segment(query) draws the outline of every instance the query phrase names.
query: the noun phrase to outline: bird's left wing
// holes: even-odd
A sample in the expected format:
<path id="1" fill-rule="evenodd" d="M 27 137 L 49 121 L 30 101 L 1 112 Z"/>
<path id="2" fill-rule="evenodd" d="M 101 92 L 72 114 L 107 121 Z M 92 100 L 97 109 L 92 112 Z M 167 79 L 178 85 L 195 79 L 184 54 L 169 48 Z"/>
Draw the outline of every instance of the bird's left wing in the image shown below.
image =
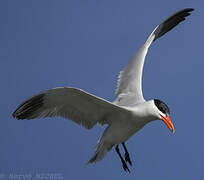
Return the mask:
<path id="1" fill-rule="evenodd" d="M 186 9 L 181 10 L 174 14 L 168 18 L 155 28 L 145 43 L 139 50 L 130 60 L 125 68 L 120 73 L 118 81 L 118 86 L 116 92 L 117 100 L 113 103 L 120 105 L 132 105 L 145 101 L 143 97 L 142 88 L 142 75 L 143 67 L 146 55 L 149 47 L 154 41 L 162 36 L 167 32 L 169 31 L 181 22 L 185 20 L 185 17 L 189 16 L 190 14 L 189 12 L 193 11 L 195 9 L 190 8 L 186 8 Z"/>
<path id="2" fill-rule="evenodd" d="M 68 87 L 63 88 L 57 88 L 45 91 L 32 97 L 21 104 L 16 110 L 13 114 L 13 117 L 20 119 L 30 119 L 46 117 L 51 117 L 60 116 L 69 119 L 86 128 L 90 129 L 97 123 L 102 124 L 107 124 L 111 123 L 112 119 L 105 118 L 112 113 L 117 112 L 122 112 L 126 110 L 103 99 L 90 94 L 82 90 L 74 88 Z"/>

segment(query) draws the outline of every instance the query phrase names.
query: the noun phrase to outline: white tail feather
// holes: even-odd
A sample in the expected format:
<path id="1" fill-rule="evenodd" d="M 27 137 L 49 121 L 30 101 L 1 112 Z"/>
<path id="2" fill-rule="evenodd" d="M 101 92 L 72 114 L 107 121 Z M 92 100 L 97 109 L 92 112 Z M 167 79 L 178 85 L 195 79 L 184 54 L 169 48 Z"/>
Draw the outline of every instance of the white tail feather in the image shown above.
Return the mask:
<path id="1" fill-rule="evenodd" d="M 95 163 L 98 161 L 102 160 L 103 158 L 110 149 L 111 151 L 112 145 L 109 144 L 102 141 L 99 141 L 96 146 L 96 148 L 95 146 L 96 150 L 94 154 L 90 160 L 89 159 L 88 164 Z"/>

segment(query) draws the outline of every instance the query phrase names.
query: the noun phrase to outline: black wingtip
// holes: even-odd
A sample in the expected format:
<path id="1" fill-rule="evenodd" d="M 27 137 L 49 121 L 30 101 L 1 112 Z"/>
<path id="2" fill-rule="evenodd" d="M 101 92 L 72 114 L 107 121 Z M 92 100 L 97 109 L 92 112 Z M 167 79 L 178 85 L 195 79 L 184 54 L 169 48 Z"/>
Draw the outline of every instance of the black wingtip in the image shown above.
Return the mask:
<path id="1" fill-rule="evenodd" d="M 187 11 L 190 12 L 196 10 L 193 8 L 186 8 L 184 9 L 183 10 L 183 11 Z"/>
<path id="2" fill-rule="evenodd" d="M 154 33 L 155 37 L 153 41 L 154 41 L 165 34 L 166 33 L 176 26 L 181 22 L 184 21 L 187 16 L 191 15 L 190 12 L 194 11 L 194 8 L 186 8 L 181 10 L 176 12 L 176 13 L 169 17 L 158 26 Z"/>
<path id="3" fill-rule="evenodd" d="M 43 106 L 43 100 L 44 94 L 40 94 L 35 96 L 34 96 L 31 98 L 22 103 L 13 113 L 12 116 L 17 119 L 20 120 L 27 119 L 31 119 L 32 116 L 37 110 Z"/>

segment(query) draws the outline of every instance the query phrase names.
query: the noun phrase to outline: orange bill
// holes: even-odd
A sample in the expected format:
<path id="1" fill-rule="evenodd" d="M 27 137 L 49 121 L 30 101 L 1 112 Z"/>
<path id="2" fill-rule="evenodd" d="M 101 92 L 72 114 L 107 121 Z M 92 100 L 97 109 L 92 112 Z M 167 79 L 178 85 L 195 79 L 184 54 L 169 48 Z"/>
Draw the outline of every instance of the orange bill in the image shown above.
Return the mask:
<path id="1" fill-rule="evenodd" d="M 162 119 L 162 120 L 172 132 L 174 134 L 175 133 L 174 126 L 169 116 L 165 117 L 161 115 L 160 115 Z"/>

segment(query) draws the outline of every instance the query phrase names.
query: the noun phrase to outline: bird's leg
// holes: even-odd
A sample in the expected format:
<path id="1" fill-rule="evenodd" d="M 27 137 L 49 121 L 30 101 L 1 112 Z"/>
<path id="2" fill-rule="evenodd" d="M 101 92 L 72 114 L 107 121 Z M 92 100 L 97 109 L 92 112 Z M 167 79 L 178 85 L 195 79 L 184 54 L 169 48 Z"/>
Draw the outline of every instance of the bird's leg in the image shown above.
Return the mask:
<path id="1" fill-rule="evenodd" d="M 122 144 L 125 151 L 125 161 L 128 162 L 132 167 L 132 163 L 129 156 L 129 153 L 126 147 L 124 141 Z"/>
<path id="2" fill-rule="evenodd" d="M 124 170 L 130 172 L 130 171 L 125 161 L 121 155 L 119 150 L 119 146 L 117 144 L 115 148 L 115 149 L 120 158 L 121 162 L 122 162 L 123 168 Z"/>

